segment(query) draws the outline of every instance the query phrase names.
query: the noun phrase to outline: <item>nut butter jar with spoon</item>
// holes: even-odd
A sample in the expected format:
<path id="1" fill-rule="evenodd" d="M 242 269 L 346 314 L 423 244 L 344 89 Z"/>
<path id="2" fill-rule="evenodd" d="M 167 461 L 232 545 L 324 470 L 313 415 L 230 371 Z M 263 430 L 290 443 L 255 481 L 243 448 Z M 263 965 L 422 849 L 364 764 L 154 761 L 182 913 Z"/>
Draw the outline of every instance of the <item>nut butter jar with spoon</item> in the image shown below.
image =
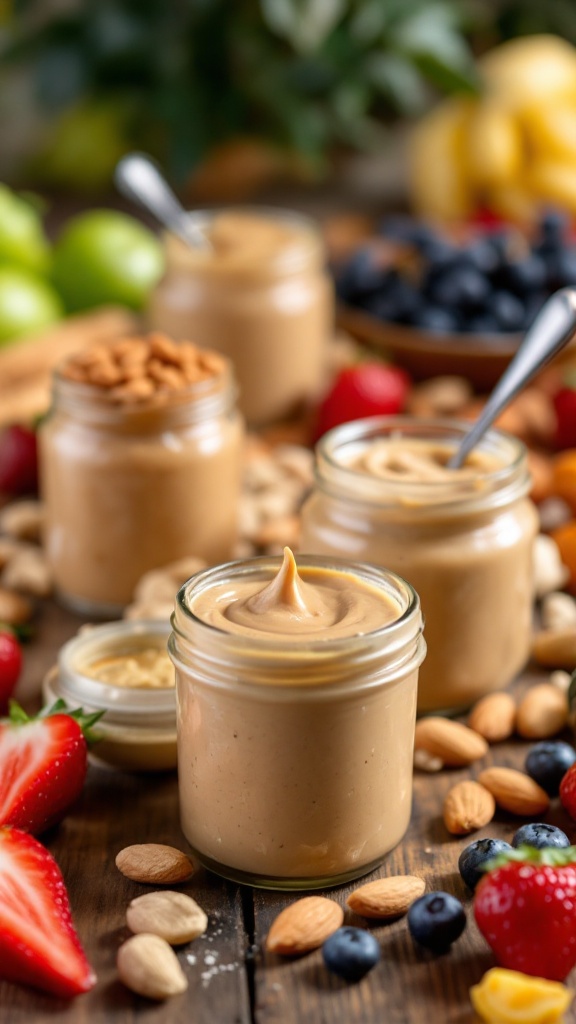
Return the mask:
<path id="1" fill-rule="evenodd" d="M 182 828 L 196 855 L 207 868 L 236 881 L 269 888 L 311 889 L 340 884 L 373 870 L 405 834 L 411 811 L 413 745 L 418 671 L 425 654 L 419 599 L 412 587 L 389 570 L 303 555 L 297 564 L 287 548 L 283 558 L 257 558 L 216 567 L 196 574 L 178 593 L 168 648 L 176 668 L 179 781 Z"/>
<path id="2" fill-rule="evenodd" d="M 530 644 L 533 591 L 532 548 L 538 525 L 537 513 L 528 496 L 530 482 L 524 445 L 516 438 L 491 429 L 458 470 L 446 465 L 469 429 L 469 424 L 397 417 L 383 417 L 346 424 L 327 433 L 317 447 L 316 483 L 303 508 L 303 549 L 326 555 L 335 554 L 387 566 L 410 581 L 420 596 L 429 652 L 420 674 L 418 705 L 419 713 L 462 710 L 485 694 L 506 686 L 527 661 Z"/>
<path id="3" fill-rule="evenodd" d="M 54 376 L 52 408 L 39 431 L 41 490 L 46 510 L 45 545 L 60 600 L 85 615 L 115 618 L 130 601 L 136 584 L 145 572 L 189 555 L 214 563 L 230 557 L 237 533 L 243 423 L 235 404 L 236 388 L 230 364 L 222 355 L 156 334 L 141 338 L 128 338 L 84 350 L 61 366 Z"/>

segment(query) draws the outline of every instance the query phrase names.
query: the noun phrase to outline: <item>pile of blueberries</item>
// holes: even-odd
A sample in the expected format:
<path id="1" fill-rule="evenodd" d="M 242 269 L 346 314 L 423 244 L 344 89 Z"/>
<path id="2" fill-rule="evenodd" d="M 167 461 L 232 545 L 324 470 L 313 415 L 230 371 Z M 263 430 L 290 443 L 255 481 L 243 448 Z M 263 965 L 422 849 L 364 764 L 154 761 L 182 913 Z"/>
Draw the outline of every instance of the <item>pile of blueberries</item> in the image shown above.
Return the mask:
<path id="1" fill-rule="evenodd" d="M 383 321 L 408 325 L 438 333 L 465 332 L 485 334 L 526 331 L 549 295 L 559 288 L 576 284 L 576 244 L 572 244 L 568 217 L 552 210 L 543 216 L 535 234 L 529 241 L 514 228 L 499 228 L 478 232 L 467 242 L 457 244 L 427 225 L 404 216 L 389 217 L 381 224 L 380 237 L 414 253 L 415 259 L 410 267 L 385 265 L 379 256 L 378 246 L 370 243 L 358 250 L 335 271 L 337 297 L 345 305 L 358 308 Z"/>

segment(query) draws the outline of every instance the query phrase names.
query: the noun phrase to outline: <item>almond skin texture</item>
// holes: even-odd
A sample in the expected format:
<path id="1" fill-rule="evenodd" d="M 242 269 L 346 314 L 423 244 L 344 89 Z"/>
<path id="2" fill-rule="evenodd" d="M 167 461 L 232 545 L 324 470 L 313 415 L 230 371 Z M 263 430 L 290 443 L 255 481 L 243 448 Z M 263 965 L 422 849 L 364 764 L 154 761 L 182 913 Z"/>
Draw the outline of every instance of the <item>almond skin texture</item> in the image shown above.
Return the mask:
<path id="1" fill-rule="evenodd" d="M 469 727 L 479 734 L 489 743 L 500 742 L 510 737 L 514 732 L 516 720 L 516 704 L 512 696 L 507 693 L 495 693 L 487 695 L 478 702 L 471 711 L 468 721 Z"/>
<path id="2" fill-rule="evenodd" d="M 469 779 L 456 784 L 448 793 L 445 799 L 443 809 L 443 820 L 448 831 L 454 835 L 466 835 L 482 827 L 490 822 L 494 816 L 496 808 L 494 796 L 483 785 Z"/>
<path id="3" fill-rule="evenodd" d="M 195 868 L 192 862 L 182 851 L 166 845 L 158 844 L 137 844 L 125 848 L 118 853 L 115 863 L 120 872 L 132 880 L 146 884 L 175 884 L 186 881 L 194 874 Z"/>
<path id="4" fill-rule="evenodd" d="M 557 687 L 546 682 L 532 687 L 526 694 L 518 707 L 516 727 L 520 736 L 529 739 L 543 740 L 554 736 L 566 726 L 568 717 L 568 704 L 566 694 L 561 692 Z"/>
<path id="5" fill-rule="evenodd" d="M 347 906 L 357 914 L 372 919 L 386 920 L 399 917 L 406 914 L 411 904 L 425 892 L 425 882 L 416 876 L 406 875 L 380 879 L 363 885 L 350 894 L 347 900 Z"/>
<path id="6" fill-rule="evenodd" d="M 423 749 L 429 754 L 440 759 L 446 766 L 455 767 L 461 767 L 466 766 L 483 757 L 487 752 L 488 746 L 485 740 L 476 732 L 464 725 L 450 720 L 438 717 L 424 718 L 417 722 L 415 732 L 415 750 Z"/>
<path id="7" fill-rule="evenodd" d="M 274 921 L 267 937 L 266 946 L 268 951 L 282 955 L 298 955 L 320 947 L 328 937 L 341 926 L 344 918 L 344 911 L 335 901 L 319 896 L 310 896 L 301 899 L 285 908 Z"/>
<path id="8" fill-rule="evenodd" d="M 548 629 L 537 632 L 532 639 L 532 656 L 539 665 L 550 668 L 563 668 L 571 672 L 576 668 L 576 630 L 572 628 L 564 628 L 560 630 L 554 630 Z"/>
<path id="9" fill-rule="evenodd" d="M 497 805 L 513 814 L 528 817 L 542 813 L 548 809 L 550 801 L 545 791 L 527 775 L 514 769 L 499 767 L 492 767 L 481 772 L 478 778 L 478 782 L 492 793 Z"/>

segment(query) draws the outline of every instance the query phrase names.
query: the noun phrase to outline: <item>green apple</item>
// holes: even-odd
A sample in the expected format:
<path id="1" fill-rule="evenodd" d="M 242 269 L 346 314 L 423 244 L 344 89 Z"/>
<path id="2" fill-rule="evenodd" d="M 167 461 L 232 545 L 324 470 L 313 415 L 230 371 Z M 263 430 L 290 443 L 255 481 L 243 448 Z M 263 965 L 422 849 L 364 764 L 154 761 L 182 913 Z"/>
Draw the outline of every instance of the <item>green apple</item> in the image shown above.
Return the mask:
<path id="1" fill-rule="evenodd" d="M 0 266 L 0 345 L 40 330 L 59 320 L 63 315 L 61 300 L 52 287 L 41 278 L 23 269 L 9 266 Z"/>
<path id="2" fill-rule="evenodd" d="M 163 249 L 157 238 L 137 220 L 123 213 L 103 209 L 86 212 L 71 219 L 64 228 L 54 248 L 53 280 L 69 311 L 75 311 L 110 303 L 124 305 L 134 309 L 143 308 L 151 289 L 162 275 L 164 264 Z"/>
<path id="3" fill-rule="evenodd" d="M 20 266 L 37 273 L 43 273 L 48 270 L 50 262 L 50 247 L 43 230 L 41 219 L 33 206 L 28 202 L 17 195 L 4 185 L 0 185 L 0 265 L 9 264 Z"/>

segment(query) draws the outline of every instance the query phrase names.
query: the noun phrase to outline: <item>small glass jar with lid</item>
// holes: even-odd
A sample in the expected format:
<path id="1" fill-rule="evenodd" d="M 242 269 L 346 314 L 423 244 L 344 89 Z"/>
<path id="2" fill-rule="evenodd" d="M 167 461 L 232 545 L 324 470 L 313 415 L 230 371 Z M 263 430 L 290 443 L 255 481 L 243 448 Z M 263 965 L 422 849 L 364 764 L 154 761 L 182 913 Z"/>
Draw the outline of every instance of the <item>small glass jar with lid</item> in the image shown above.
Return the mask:
<path id="1" fill-rule="evenodd" d="M 469 457 L 462 471 L 449 471 L 445 464 L 469 427 L 459 423 L 387 417 L 353 422 L 328 432 L 317 446 L 316 484 L 302 511 L 302 550 L 360 559 L 387 566 L 409 580 L 419 594 L 426 627 L 428 656 L 420 674 L 418 706 L 419 713 L 462 710 L 484 695 L 507 685 L 524 665 L 529 655 L 533 593 L 532 553 L 538 514 L 527 496 L 530 486 L 525 447 L 518 439 L 492 429 Z"/>
<path id="2" fill-rule="evenodd" d="M 113 390 L 67 377 L 64 369 L 55 373 L 52 409 L 39 431 L 41 491 L 45 506 L 45 544 L 58 595 L 62 602 L 83 614 L 115 618 L 132 599 L 134 588 L 144 573 L 190 555 L 212 563 L 230 558 L 236 538 L 244 425 L 235 405 L 236 389 L 229 362 L 217 355 L 219 371 L 177 390 L 156 392 L 139 401 L 115 401 Z"/>
<path id="3" fill-rule="evenodd" d="M 147 316 L 149 325 L 178 337 L 186 337 L 224 353 L 232 361 L 239 386 L 239 407 L 250 425 L 258 426 L 282 418 L 320 390 L 329 338 L 333 325 L 333 288 L 325 267 L 325 252 L 319 232 L 311 219 L 288 211 L 264 208 L 242 208 L 190 213 L 211 244 L 205 249 L 192 250 L 172 234 L 166 236 L 166 274 L 151 295 Z"/>
<path id="4" fill-rule="evenodd" d="M 234 880 L 263 887 L 286 889 L 311 889 L 339 884 L 371 871 L 402 838 L 410 821 L 414 730 L 418 669 L 426 653 L 418 597 L 410 586 L 393 573 L 374 567 L 301 555 L 297 565 L 304 581 L 328 572 L 341 576 L 343 607 L 353 609 L 355 588 L 373 588 L 392 617 L 377 627 L 331 639 L 331 630 L 317 638 L 294 636 L 290 620 L 282 635 L 240 635 L 228 630 L 226 617 L 219 628 L 205 619 L 197 605 L 219 607 L 242 587 L 266 586 L 278 573 L 279 559 L 257 558 L 209 569 L 196 574 L 178 593 L 169 648 L 176 667 L 179 779 L 182 828 L 197 857 L 208 869 Z"/>

